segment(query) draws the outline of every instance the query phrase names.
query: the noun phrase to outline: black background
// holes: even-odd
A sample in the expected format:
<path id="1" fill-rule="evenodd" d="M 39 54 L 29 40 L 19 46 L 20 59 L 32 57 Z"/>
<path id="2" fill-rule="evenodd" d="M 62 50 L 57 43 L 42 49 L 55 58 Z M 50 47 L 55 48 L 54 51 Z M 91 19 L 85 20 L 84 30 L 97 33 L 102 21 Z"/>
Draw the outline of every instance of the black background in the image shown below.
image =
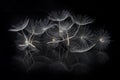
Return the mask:
<path id="1" fill-rule="evenodd" d="M 9 80 L 7 79 L 16 80 L 34 80 L 39 79 L 43 80 L 53 79 L 59 80 L 64 79 L 78 80 L 82 79 L 82 80 L 86 79 L 95 80 L 101 80 L 108 79 L 106 80 L 112 79 L 114 80 L 119 77 L 119 72 L 118 74 L 120 68 L 119 67 L 119 48 L 120 50 L 119 43 L 119 25 L 115 25 L 118 23 L 119 23 L 118 15 L 119 8 L 116 1 L 109 1 L 103 0 L 105 1 L 99 0 L 101 1 L 95 0 L 97 1 L 85 0 L 41 0 L 37 1 L 33 0 L 25 1 L 27 0 L 22 1 L 14 0 L 8 0 L 10 1 L 5 0 L 0 2 L 0 34 L 0 51 L 1 49 L 0 54 L 0 76 L 1 80 Z M 72 11 L 74 13 L 81 14 L 85 14 L 90 16 L 96 19 L 96 23 L 95 25 L 100 28 L 105 28 L 110 34 L 111 38 L 111 42 L 110 47 L 109 47 L 107 52 L 110 58 L 108 62 L 100 67 L 95 69 L 87 74 L 82 75 L 80 74 L 74 74 L 70 73 L 58 74 L 54 75 L 50 74 L 46 71 L 35 73 L 27 73 L 20 70 L 20 69 L 13 65 L 12 61 L 12 57 L 16 54 L 14 50 L 13 43 L 14 37 L 11 35 L 15 35 L 10 32 L 8 32 L 8 30 L 11 26 L 13 24 L 18 20 L 26 17 L 30 17 L 39 19 L 40 16 L 41 18 L 48 14 L 51 10 L 61 10 L 64 9 Z"/>

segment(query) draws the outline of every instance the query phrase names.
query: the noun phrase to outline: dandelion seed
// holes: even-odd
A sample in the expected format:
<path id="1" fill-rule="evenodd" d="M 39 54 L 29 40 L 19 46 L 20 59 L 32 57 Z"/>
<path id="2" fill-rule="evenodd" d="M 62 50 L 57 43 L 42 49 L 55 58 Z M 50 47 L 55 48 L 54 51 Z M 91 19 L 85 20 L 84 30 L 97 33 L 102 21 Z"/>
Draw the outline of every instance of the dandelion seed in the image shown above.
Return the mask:
<path id="1" fill-rule="evenodd" d="M 78 16 L 80 15 L 76 16 L 76 18 L 74 15 L 73 20 L 76 24 L 81 25 L 86 25 L 94 22 L 94 20 L 86 16 Z"/>
<path id="2" fill-rule="evenodd" d="M 110 37 L 108 33 L 104 30 L 100 30 L 98 34 L 97 35 L 97 43 L 95 47 L 97 49 L 101 50 L 106 49 L 107 45 L 108 46 L 110 42 Z"/>
<path id="3" fill-rule="evenodd" d="M 50 13 L 48 18 L 53 21 L 62 21 L 69 17 L 70 13 L 67 11 L 64 10 L 60 12 L 59 11 L 57 12 L 52 12 Z"/>
<path id="4" fill-rule="evenodd" d="M 34 35 L 41 35 L 47 31 L 47 29 L 48 29 L 54 26 L 56 24 L 54 24 L 47 19 L 45 19 L 43 20 L 35 21 L 35 23 L 32 19 L 30 23 L 30 25 L 25 29 L 30 33 L 32 33 L 34 30 Z"/>
<path id="5" fill-rule="evenodd" d="M 15 26 L 11 26 L 15 29 L 9 29 L 9 31 L 11 31 L 15 32 L 20 31 L 26 28 L 29 22 L 29 19 L 28 19 L 23 22 L 21 23 L 23 24 L 19 24 Z"/>
<path id="6" fill-rule="evenodd" d="M 20 44 L 17 46 L 21 47 L 21 49 L 25 50 L 27 47 L 36 48 L 34 44 L 33 46 L 34 39 L 33 41 L 32 38 L 33 34 L 31 34 L 28 36 L 25 34 L 23 30 L 22 29 L 21 38 L 24 39 L 18 42 L 21 42 L 16 44 Z"/>
<path id="7" fill-rule="evenodd" d="M 91 32 L 87 27 L 88 26 L 84 27 L 80 27 L 78 32 L 76 36 L 74 37 L 76 38 L 71 41 L 71 46 L 70 47 L 72 48 L 70 48 L 72 52 L 85 52 L 91 50 L 96 44 L 94 36 Z"/>

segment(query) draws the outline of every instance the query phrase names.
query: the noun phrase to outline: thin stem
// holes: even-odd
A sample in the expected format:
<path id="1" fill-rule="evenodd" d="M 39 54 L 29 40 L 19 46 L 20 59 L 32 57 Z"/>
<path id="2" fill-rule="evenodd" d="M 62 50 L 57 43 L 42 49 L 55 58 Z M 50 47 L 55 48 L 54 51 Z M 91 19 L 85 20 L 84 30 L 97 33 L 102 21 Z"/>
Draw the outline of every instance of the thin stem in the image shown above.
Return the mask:
<path id="1" fill-rule="evenodd" d="M 59 31 L 59 36 L 61 36 L 60 33 L 60 21 L 58 21 L 58 25 Z M 61 57 L 60 52 L 60 44 L 58 48 L 59 48 L 58 54 L 59 56 L 59 61 L 60 59 L 60 55 Z"/>
<path id="2" fill-rule="evenodd" d="M 71 29 L 71 27 L 75 24 L 73 23 L 72 23 L 67 30 Z"/>
<path id="3" fill-rule="evenodd" d="M 65 58 L 66 56 L 66 59 L 69 55 L 70 48 L 71 47 L 67 46 L 67 50 Z"/>
<path id="4" fill-rule="evenodd" d="M 33 56 L 29 50 L 29 54 L 34 64 L 34 60 Z"/>
<path id="5" fill-rule="evenodd" d="M 59 49 L 58 52 L 59 57 L 58 55 L 59 59 L 59 61 L 61 56 L 60 53 L 60 44 L 58 48 Z"/>
<path id="6" fill-rule="evenodd" d="M 26 41 L 28 41 L 27 37 L 25 36 L 27 35 L 25 35 L 23 30 L 21 30 L 24 37 Z"/>
<path id="7" fill-rule="evenodd" d="M 32 31 L 32 34 L 30 36 L 28 41 L 30 42 L 32 37 L 34 33 L 34 31 Z"/>
<path id="8" fill-rule="evenodd" d="M 70 43 L 68 32 L 66 32 L 67 36 L 67 47 L 68 45 L 69 47 Z"/>

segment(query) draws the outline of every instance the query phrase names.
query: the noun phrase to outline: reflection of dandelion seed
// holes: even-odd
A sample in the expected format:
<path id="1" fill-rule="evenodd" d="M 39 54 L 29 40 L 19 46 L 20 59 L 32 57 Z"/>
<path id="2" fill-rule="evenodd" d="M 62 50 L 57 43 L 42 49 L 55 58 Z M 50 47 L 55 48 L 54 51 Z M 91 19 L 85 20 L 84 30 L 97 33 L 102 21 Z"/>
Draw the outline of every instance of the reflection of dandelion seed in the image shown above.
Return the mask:
<path id="1" fill-rule="evenodd" d="M 68 69 L 66 65 L 62 62 L 58 61 L 60 62 L 56 61 L 58 62 L 55 62 L 51 64 L 50 65 L 49 67 L 54 71 L 60 71 L 58 72 L 64 71 L 68 71 Z"/>
<path id="2" fill-rule="evenodd" d="M 97 53 L 96 57 L 99 63 L 103 64 L 104 63 L 109 60 L 109 59 L 108 55 L 104 52 L 101 52 L 101 51 Z"/>

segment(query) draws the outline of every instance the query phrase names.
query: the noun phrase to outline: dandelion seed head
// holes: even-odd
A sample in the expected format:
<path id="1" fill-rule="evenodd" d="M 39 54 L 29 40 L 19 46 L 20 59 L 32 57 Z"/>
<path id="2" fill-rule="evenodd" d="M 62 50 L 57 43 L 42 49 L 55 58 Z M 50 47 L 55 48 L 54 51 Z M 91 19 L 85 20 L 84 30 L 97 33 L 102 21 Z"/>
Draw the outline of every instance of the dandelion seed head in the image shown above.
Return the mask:
<path id="1" fill-rule="evenodd" d="M 102 38 L 101 38 L 98 40 L 102 43 L 104 43 L 106 41 Z"/>
<path id="2" fill-rule="evenodd" d="M 100 30 L 98 34 L 97 33 L 97 38 L 98 42 L 96 43 L 96 47 L 94 48 L 101 50 L 102 50 L 106 49 L 110 42 L 110 36 L 107 34 L 109 33 L 104 30 Z"/>
<path id="3" fill-rule="evenodd" d="M 63 33 L 63 30 L 59 30 L 59 33 Z"/>
<path id="4" fill-rule="evenodd" d="M 43 28 L 43 31 L 46 31 L 47 29 L 48 28 Z"/>
<path id="5" fill-rule="evenodd" d="M 87 38 L 88 37 L 83 35 L 79 37 L 81 38 L 79 39 L 83 40 Z"/>
<path id="6" fill-rule="evenodd" d="M 53 38 L 52 41 L 55 42 L 56 40 L 57 39 Z"/>

